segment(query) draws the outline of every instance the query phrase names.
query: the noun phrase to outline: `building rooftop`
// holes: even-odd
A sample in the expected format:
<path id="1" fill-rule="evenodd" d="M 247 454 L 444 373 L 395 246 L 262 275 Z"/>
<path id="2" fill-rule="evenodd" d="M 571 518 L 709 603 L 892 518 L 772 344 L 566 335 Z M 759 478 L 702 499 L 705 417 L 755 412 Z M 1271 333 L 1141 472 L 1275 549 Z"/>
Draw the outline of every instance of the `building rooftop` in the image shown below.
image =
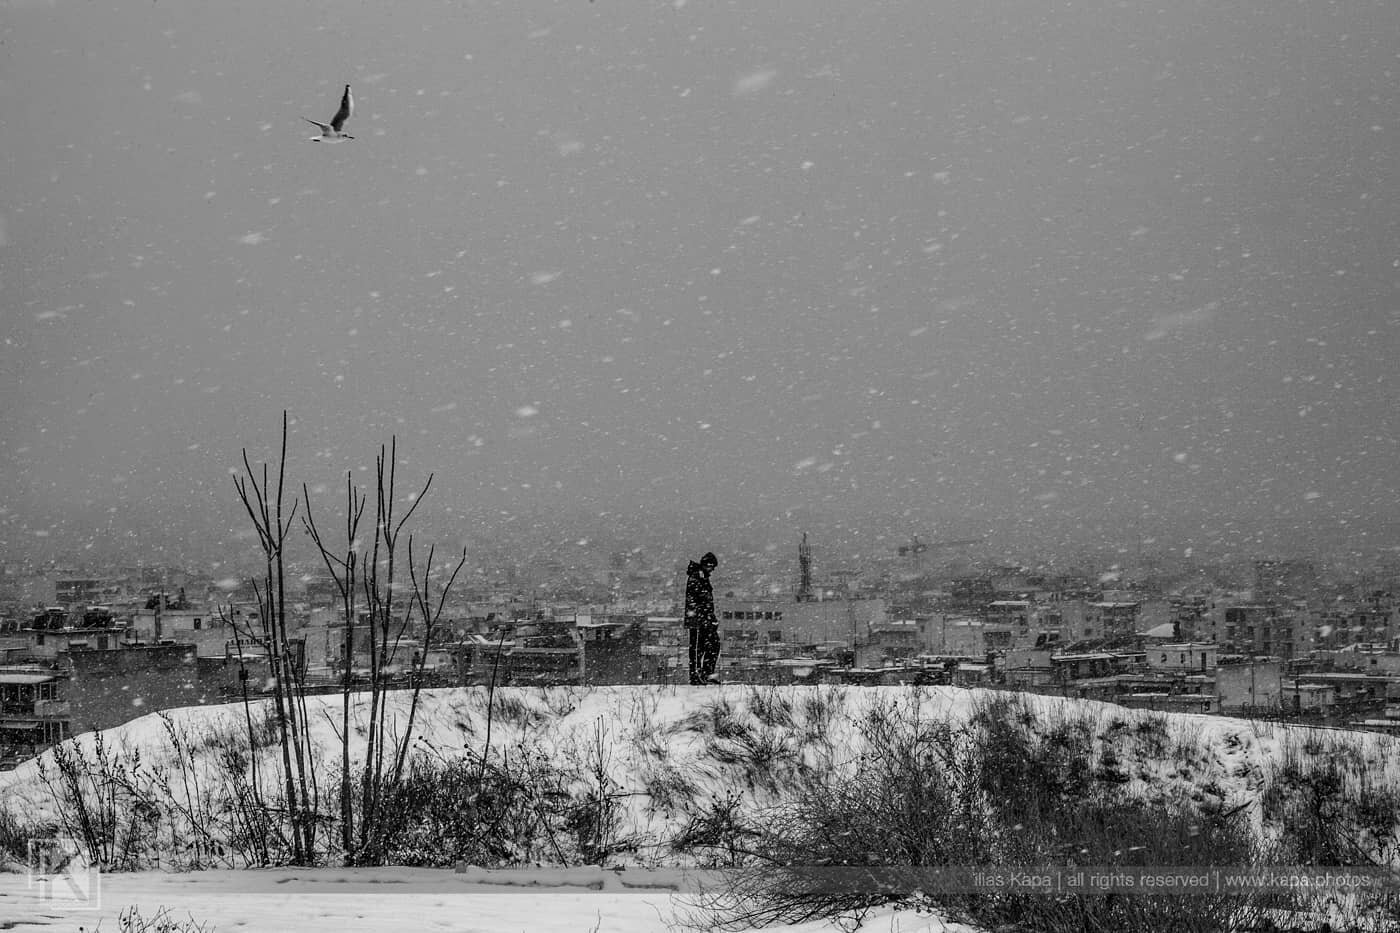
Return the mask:
<path id="1" fill-rule="evenodd" d="M 1395 680 L 1395 676 L 1385 674 L 1357 672 L 1310 672 L 1298 674 L 1300 678 L 1316 681 L 1362 681 Z"/>
<path id="2" fill-rule="evenodd" d="M 38 672 L 26 672 L 0 671 L 0 684 L 9 685 L 34 685 L 49 682 L 57 679 L 57 675 Z"/>

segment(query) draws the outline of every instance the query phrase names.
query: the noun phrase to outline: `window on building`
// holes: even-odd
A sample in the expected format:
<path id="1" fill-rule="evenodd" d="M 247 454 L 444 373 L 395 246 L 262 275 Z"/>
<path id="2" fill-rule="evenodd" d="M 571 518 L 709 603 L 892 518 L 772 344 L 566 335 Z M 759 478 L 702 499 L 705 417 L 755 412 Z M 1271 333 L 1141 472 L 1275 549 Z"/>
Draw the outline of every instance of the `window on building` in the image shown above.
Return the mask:
<path id="1" fill-rule="evenodd" d="M 193 630 L 201 630 L 201 619 L 198 617 L 193 617 Z"/>
<path id="2" fill-rule="evenodd" d="M 779 629 L 774 629 L 768 631 L 768 639 L 770 643 L 777 643 L 782 641 L 782 631 Z"/>

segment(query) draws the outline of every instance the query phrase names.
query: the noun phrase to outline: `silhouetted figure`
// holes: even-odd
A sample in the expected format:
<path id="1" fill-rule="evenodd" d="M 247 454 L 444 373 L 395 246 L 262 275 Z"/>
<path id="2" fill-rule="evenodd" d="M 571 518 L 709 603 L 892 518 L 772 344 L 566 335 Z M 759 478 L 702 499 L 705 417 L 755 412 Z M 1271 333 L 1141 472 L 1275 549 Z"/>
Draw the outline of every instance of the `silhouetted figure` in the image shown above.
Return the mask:
<path id="1" fill-rule="evenodd" d="M 707 553 L 697 562 L 693 561 L 688 564 L 684 611 L 684 623 L 689 633 L 689 678 L 692 685 L 718 682 L 715 671 L 720 648 L 719 628 L 715 613 L 710 574 L 719 563 L 714 553 Z"/>

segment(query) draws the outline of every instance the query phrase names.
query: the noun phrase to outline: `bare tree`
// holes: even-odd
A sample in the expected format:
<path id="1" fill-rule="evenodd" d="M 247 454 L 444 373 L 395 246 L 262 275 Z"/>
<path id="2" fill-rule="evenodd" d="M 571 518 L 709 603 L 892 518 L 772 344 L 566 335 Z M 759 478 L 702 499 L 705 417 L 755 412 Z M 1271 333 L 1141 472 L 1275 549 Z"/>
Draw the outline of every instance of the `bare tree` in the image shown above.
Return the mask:
<path id="1" fill-rule="evenodd" d="M 294 500 L 287 510 L 284 497 L 288 420 L 284 410 L 276 485 L 272 483 L 267 462 L 255 471 L 244 448 L 242 456 L 244 475 L 234 475 L 234 484 L 257 533 L 263 557 L 263 576 L 261 585 L 253 581 L 264 645 L 271 675 L 284 775 L 284 793 L 291 826 L 293 864 L 308 864 L 314 861 L 316 808 L 309 739 L 304 730 L 304 692 L 301 688 L 303 652 L 298 657 L 293 653 L 288 635 L 285 594 L 287 532 L 298 508 Z"/>
<path id="2" fill-rule="evenodd" d="M 353 482 L 351 473 L 346 472 L 345 545 L 341 554 L 333 553 L 323 539 L 313 516 L 309 489 L 303 483 L 303 496 L 306 506 L 303 524 L 314 543 L 338 591 L 344 625 L 342 687 L 340 790 L 341 844 L 347 854 L 354 848 L 354 815 L 350 760 L 350 711 L 353 688 L 353 668 L 360 566 L 359 529 L 367 500 Z"/>
<path id="3" fill-rule="evenodd" d="M 366 733 L 367 746 L 360 782 L 361 811 L 358 828 L 357 858 L 370 861 L 377 859 L 382 839 L 380 806 L 384 797 L 384 768 L 386 757 L 387 704 L 385 695 L 391 670 L 402 636 L 411 624 L 414 608 L 413 600 L 407 600 L 401 618 L 396 619 L 396 564 L 402 531 L 429 489 L 433 478 L 431 474 L 403 515 L 396 514 L 397 474 L 397 438 L 392 438 L 388 449 L 381 446 L 376 465 L 375 535 L 362 577 L 362 586 L 369 617 L 368 644 L 370 659 L 370 709 Z"/>
<path id="4" fill-rule="evenodd" d="M 381 445 L 376 464 L 372 537 L 360 531 L 371 498 L 346 478 L 344 549 L 328 544 L 312 511 L 310 489 L 302 487 L 307 506 L 303 522 L 337 588 L 345 627 L 340 760 L 340 837 L 347 861 L 366 865 L 382 859 L 386 817 L 382 809 L 386 794 L 402 778 L 413 739 L 428 649 L 436 633 L 451 590 L 466 560 L 465 550 L 434 599 L 432 574 L 435 549 L 429 548 L 427 565 L 419 576 L 412 535 L 404 538 L 405 529 L 433 483 L 431 473 L 405 510 L 399 508 L 396 437 L 387 447 Z M 394 666 L 407 647 L 406 640 L 417 641 L 415 619 L 421 619 L 422 652 L 408 664 L 412 693 L 405 723 L 392 712 L 387 693 L 401 686 Z M 351 702 L 357 688 L 368 693 L 368 712 L 364 727 L 364 755 L 357 781 L 352 778 L 352 745 Z M 368 653 L 368 672 L 363 685 L 354 681 L 353 659 L 362 642 Z M 402 598 L 400 555 L 407 545 L 409 598 Z"/>
<path id="5" fill-rule="evenodd" d="M 450 591 L 466 561 L 465 551 L 433 598 L 434 549 L 428 549 L 428 563 L 419 577 L 412 535 L 407 536 L 409 596 L 403 599 L 399 562 L 404 531 L 432 484 L 431 474 L 406 508 L 400 509 L 397 488 L 397 445 L 395 437 L 377 456 L 372 536 L 361 531 L 371 498 L 346 474 L 342 543 L 328 541 L 313 511 L 310 487 L 301 484 L 305 510 L 300 519 L 334 584 L 344 625 L 339 762 L 339 840 L 347 862 L 365 864 L 382 859 L 386 816 L 382 811 L 386 793 L 402 778 L 413 739 L 428 649 L 438 629 Z M 253 581 L 262 631 L 247 634 L 266 651 L 280 740 L 294 863 L 307 863 L 315 858 L 320 815 L 316 751 L 309 735 L 304 675 L 305 641 L 298 646 L 289 636 L 285 590 L 287 532 L 298 512 L 298 503 L 284 504 L 288 422 L 284 411 L 279 465 L 275 482 L 266 463 L 257 472 L 243 451 L 244 475 L 235 477 L 235 485 L 257 533 L 264 560 L 263 581 Z M 422 620 L 423 651 L 408 665 L 412 694 L 405 723 L 401 722 L 386 693 L 399 687 L 394 663 L 414 634 L 415 615 Z M 352 773 L 352 753 L 358 734 L 351 713 L 358 689 L 368 691 L 368 713 L 364 728 L 364 754 L 358 779 Z M 362 643 L 369 649 L 368 675 L 363 686 L 356 678 L 354 659 Z"/>
<path id="6" fill-rule="evenodd" d="M 406 727 L 397 751 L 391 783 L 397 785 L 401 779 L 415 722 L 428 654 L 434 638 L 438 634 L 441 617 L 451 590 L 466 561 L 465 549 L 442 589 L 435 607 L 432 602 L 430 577 L 435 549 L 430 545 L 421 581 L 415 570 L 413 540 L 411 535 L 408 542 L 409 570 L 415 604 L 424 623 L 423 632 L 423 648 L 417 660 L 414 671 L 412 696 Z"/>

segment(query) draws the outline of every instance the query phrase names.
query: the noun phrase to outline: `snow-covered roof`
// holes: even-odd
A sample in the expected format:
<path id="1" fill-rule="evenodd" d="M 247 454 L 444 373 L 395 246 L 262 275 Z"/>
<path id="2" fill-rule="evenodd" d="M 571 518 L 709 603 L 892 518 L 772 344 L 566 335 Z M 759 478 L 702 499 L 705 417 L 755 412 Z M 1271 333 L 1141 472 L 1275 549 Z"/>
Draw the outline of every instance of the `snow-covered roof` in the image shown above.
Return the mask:
<path id="1" fill-rule="evenodd" d="M 1300 677 L 1316 681 L 1353 681 L 1358 682 L 1393 679 L 1388 674 L 1355 672 L 1310 672 L 1299 675 Z"/>
<path id="2" fill-rule="evenodd" d="M 34 685 L 49 682 L 57 679 L 56 675 L 36 672 L 20 672 L 0 671 L 0 684 L 9 685 Z"/>

